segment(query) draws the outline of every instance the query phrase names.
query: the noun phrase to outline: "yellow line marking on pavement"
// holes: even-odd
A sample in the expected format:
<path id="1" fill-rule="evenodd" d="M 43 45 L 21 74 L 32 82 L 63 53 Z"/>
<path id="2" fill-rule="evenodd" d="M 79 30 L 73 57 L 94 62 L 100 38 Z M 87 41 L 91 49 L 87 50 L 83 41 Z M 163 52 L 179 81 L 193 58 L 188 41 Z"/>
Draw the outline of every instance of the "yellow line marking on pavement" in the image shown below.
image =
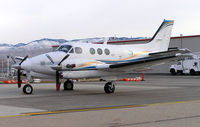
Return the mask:
<path id="1" fill-rule="evenodd" d="M 9 118 L 14 117 L 27 116 L 31 116 L 27 114 L 21 114 L 19 115 L 10 115 L 4 116 L 0 116 L 0 118 Z"/>
<path id="2" fill-rule="evenodd" d="M 79 112 L 94 111 L 103 110 L 116 109 L 131 108 L 141 107 L 154 106 L 166 105 L 173 104 L 189 103 L 194 102 L 200 102 L 200 100 L 191 100 L 187 101 L 183 101 L 167 102 L 159 103 L 151 104 L 147 104 L 135 105 L 119 106 L 103 107 L 91 108 L 77 109 L 73 109 L 61 110 L 55 111 L 39 112 L 27 113 L 16 115 L 0 116 L 0 118 L 8 118 L 13 117 L 28 116 L 44 115 L 53 114 L 68 113 Z"/>
<path id="3" fill-rule="evenodd" d="M 30 116 L 39 115 L 53 114 L 66 113 L 78 112 L 93 111 L 104 110 L 115 109 L 130 108 L 139 107 L 143 107 L 146 105 L 128 105 L 126 106 L 116 106 L 106 107 L 92 108 L 78 109 L 61 110 L 59 111 L 60 110 L 56 111 L 42 112 L 29 113 L 25 113 L 25 114 Z"/>
<path id="4" fill-rule="evenodd" d="M 200 102 L 200 100 L 190 100 L 186 101 L 182 101 L 168 102 L 159 103 L 151 104 L 145 104 L 148 106 L 156 106 L 159 105 L 157 106 L 161 105 L 174 104 L 188 103 L 193 102 Z"/>

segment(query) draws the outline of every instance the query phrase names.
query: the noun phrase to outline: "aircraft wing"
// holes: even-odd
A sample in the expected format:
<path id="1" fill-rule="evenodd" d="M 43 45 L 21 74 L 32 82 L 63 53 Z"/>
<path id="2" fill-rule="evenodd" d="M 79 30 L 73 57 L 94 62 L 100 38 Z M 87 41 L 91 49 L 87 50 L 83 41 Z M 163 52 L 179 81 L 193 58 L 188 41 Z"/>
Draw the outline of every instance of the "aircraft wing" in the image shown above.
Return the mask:
<path id="1" fill-rule="evenodd" d="M 186 49 L 179 50 L 177 49 L 178 50 L 173 50 L 164 52 L 160 52 L 150 53 L 148 57 L 143 58 L 130 62 L 115 64 L 110 65 L 109 68 L 114 69 L 119 69 L 123 71 L 131 71 L 129 70 L 136 71 L 143 70 L 143 69 L 158 65 L 163 64 L 166 62 L 175 60 L 182 59 L 186 57 L 190 56 L 192 55 L 182 54 L 183 53 L 189 53 L 190 51 Z"/>

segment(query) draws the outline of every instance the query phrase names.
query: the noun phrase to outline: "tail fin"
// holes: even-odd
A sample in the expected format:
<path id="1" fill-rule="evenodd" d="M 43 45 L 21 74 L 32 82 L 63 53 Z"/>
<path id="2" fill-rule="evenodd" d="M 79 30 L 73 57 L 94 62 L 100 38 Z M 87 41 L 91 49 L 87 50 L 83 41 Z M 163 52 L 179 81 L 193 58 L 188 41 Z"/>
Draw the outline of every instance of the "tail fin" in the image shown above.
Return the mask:
<path id="1" fill-rule="evenodd" d="M 164 20 L 161 25 L 152 38 L 148 44 L 147 42 L 147 48 L 148 46 L 150 50 L 154 52 L 158 52 L 167 51 L 169 46 L 170 38 L 173 25 L 174 21 L 172 20 Z"/>

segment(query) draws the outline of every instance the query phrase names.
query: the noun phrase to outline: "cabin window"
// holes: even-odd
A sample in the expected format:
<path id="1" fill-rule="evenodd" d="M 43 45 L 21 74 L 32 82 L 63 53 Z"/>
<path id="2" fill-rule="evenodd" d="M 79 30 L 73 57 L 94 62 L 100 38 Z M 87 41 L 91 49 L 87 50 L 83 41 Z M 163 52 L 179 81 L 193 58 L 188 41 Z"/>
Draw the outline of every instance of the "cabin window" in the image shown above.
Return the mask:
<path id="1" fill-rule="evenodd" d="M 109 55 L 110 53 L 109 49 L 105 49 L 104 51 L 106 55 Z"/>
<path id="2" fill-rule="evenodd" d="M 78 47 L 75 47 L 75 51 L 77 54 L 81 54 L 82 52 L 82 48 Z"/>
<path id="3" fill-rule="evenodd" d="M 102 55 L 103 52 L 102 49 L 98 48 L 97 51 L 98 54 L 101 55 Z"/>
<path id="4" fill-rule="evenodd" d="M 93 56 L 95 53 L 95 49 L 94 48 L 90 48 L 90 52 Z"/>

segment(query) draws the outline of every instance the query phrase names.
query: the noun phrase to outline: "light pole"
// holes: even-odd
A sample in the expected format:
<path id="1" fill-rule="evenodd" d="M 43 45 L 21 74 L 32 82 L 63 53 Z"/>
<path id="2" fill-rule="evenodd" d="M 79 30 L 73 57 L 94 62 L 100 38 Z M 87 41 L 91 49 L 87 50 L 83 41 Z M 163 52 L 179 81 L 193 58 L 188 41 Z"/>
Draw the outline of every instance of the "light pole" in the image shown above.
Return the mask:
<path id="1" fill-rule="evenodd" d="M 7 77 L 9 77 L 9 60 L 10 56 L 7 56 Z"/>
<path id="2" fill-rule="evenodd" d="M 4 64 L 3 66 L 4 62 L 3 64 L 4 60 L 4 58 L 2 58 L 2 64 L 1 62 L 2 66 L 2 78 L 4 75 Z"/>
<path id="3" fill-rule="evenodd" d="M 183 39 L 182 41 L 183 34 L 180 34 L 181 44 L 181 50 L 183 47 Z"/>

